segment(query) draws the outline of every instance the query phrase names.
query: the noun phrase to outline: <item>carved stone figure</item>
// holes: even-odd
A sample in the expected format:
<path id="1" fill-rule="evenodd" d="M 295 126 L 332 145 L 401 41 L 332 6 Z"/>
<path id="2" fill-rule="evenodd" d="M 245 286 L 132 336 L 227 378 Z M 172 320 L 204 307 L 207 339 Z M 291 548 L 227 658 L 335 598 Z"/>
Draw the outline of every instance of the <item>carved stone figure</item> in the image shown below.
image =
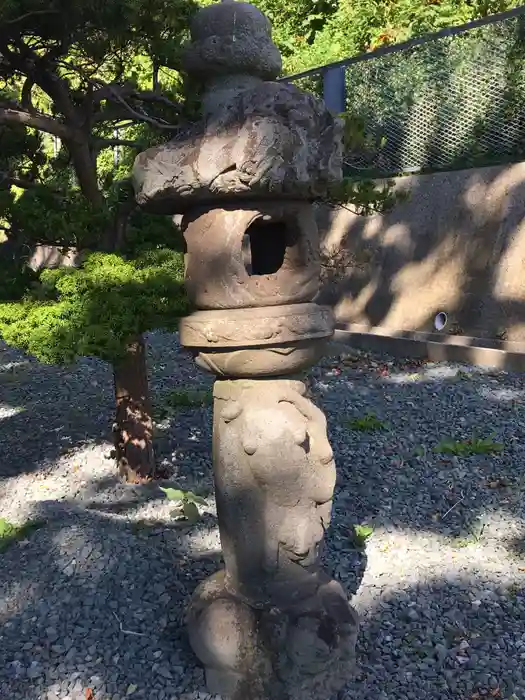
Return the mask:
<path id="1" fill-rule="evenodd" d="M 217 381 L 214 389 L 214 468 L 218 514 L 225 567 L 224 572 L 203 584 L 196 592 L 188 617 L 191 644 L 206 666 L 209 692 L 244 700 L 329 698 L 328 692 L 337 690 L 353 671 L 357 619 L 341 586 L 319 568 L 319 549 L 330 520 L 332 494 L 335 483 L 335 468 L 323 413 L 305 396 L 305 385 L 297 380 Z M 226 664 L 225 649 L 218 636 L 231 641 Z"/>
<path id="2" fill-rule="evenodd" d="M 323 413 L 307 398 L 305 384 L 293 375 L 316 362 L 333 332 L 333 311 L 316 304 L 320 270 L 318 234 L 311 203 L 342 177 L 341 124 L 316 97 L 274 80 L 281 70 L 281 57 L 271 38 L 271 24 L 254 6 L 230 1 L 205 7 L 196 14 L 184 60 L 187 73 L 205 82 L 201 123 L 169 143 L 145 151 L 136 158 L 133 175 L 137 201 L 148 211 L 182 215 L 182 228 L 186 243 L 185 273 L 187 293 L 196 310 L 181 322 L 179 335 L 199 366 L 215 374 L 213 444 L 214 477 L 224 568 L 198 586 L 187 609 L 189 642 L 205 669 L 208 690 L 230 700 L 329 700 L 353 673 L 358 620 L 341 585 L 322 570 L 319 554 L 330 519 L 336 471 Z"/>

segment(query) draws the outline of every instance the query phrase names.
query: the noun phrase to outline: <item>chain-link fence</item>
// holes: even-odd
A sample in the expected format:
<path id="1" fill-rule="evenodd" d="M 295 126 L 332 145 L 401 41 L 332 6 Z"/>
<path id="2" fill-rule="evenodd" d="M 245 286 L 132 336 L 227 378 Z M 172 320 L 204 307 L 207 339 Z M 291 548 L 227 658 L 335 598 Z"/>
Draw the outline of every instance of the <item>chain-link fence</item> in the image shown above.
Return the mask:
<path id="1" fill-rule="evenodd" d="M 339 100 L 355 123 L 355 145 L 345 159 L 349 175 L 385 176 L 410 172 L 432 172 L 525 160 L 525 6 L 516 10 L 409 42 L 335 64 L 336 68 L 343 71 L 343 99 Z M 283 79 L 327 98 L 326 80 L 332 66 Z"/>

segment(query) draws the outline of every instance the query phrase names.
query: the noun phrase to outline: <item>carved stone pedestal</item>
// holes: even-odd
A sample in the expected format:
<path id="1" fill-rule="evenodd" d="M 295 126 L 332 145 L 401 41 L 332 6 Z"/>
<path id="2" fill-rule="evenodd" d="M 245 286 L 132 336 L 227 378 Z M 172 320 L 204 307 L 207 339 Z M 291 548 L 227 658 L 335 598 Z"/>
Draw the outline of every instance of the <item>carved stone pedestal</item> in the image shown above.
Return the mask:
<path id="1" fill-rule="evenodd" d="M 325 529 L 329 526 L 335 471 L 324 415 L 305 395 L 305 385 L 299 381 L 283 379 L 253 380 L 216 381 L 214 393 L 214 471 L 218 515 L 225 569 L 201 584 L 195 592 L 187 616 L 191 645 L 205 667 L 208 690 L 234 700 L 325 700 L 342 687 L 353 672 L 357 619 L 340 584 L 330 578 L 319 566 L 319 552 Z"/>

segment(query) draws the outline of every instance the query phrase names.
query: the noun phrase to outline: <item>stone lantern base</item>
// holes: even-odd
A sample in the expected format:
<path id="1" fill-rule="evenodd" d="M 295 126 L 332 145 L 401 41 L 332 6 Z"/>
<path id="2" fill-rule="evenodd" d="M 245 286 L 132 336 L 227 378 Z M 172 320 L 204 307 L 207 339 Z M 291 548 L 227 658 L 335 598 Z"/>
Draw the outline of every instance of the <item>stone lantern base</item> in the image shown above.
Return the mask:
<path id="1" fill-rule="evenodd" d="M 192 648 L 205 667 L 207 689 L 210 694 L 219 695 L 226 700 L 330 700 L 351 678 L 355 672 L 355 648 L 358 626 L 356 613 L 347 605 L 345 595 L 335 581 L 326 583 L 326 590 L 320 593 L 311 610 L 301 615 L 272 608 L 260 610 L 252 607 L 229 592 L 225 584 L 225 572 L 221 571 L 203 582 L 194 592 L 187 617 Z M 331 597 L 335 609 L 331 613 L 321 610 L 323 595 L 327 601 Z"/>
<path id="2" fill-rule="evenodd" d="M 319 552 L 330 517 L 336 473 L 323 414 L 307 397 L 304 383 L 289 379 L 217 380 L 214 390 L 214 428 L 213 449 L 216 498 L 225 568 L 199 585 L 194 594 L 186 617 L 191 645 L 205 668 L 208 691 L 233 700 L 329 700 L 353 674 L 358 620 L 341 585 L 329 577 L 320 567 Z"/>

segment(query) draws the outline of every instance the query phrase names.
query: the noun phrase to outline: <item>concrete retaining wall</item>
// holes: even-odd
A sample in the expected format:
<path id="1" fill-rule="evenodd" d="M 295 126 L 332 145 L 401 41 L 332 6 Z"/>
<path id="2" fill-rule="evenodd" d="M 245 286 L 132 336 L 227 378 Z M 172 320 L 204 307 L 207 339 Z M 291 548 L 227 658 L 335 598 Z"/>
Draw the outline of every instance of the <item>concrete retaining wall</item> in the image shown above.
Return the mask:
<path id="1" fill-rule="evenodd" d="M 384 336 L 409 332 L 435 332 L 434 321 L 436 314 L 443 311 L 448 315 L 448 323 L 441 333 L 485 339 L 487 344 L 497 346 L 501 340 L 525 345 L 525 162 L 515 165 L 397 178 L 396 187 L 409 193 L 409 198 L 385 215 L 362 217 L 343 209 L 338 210 L 320 209 L 319 219 L 325 250 L 346 260 L 341 278 L 325 289 L 321 299 L 334 304 L 339 328 L 347 331 L 372 332 Z"/>

